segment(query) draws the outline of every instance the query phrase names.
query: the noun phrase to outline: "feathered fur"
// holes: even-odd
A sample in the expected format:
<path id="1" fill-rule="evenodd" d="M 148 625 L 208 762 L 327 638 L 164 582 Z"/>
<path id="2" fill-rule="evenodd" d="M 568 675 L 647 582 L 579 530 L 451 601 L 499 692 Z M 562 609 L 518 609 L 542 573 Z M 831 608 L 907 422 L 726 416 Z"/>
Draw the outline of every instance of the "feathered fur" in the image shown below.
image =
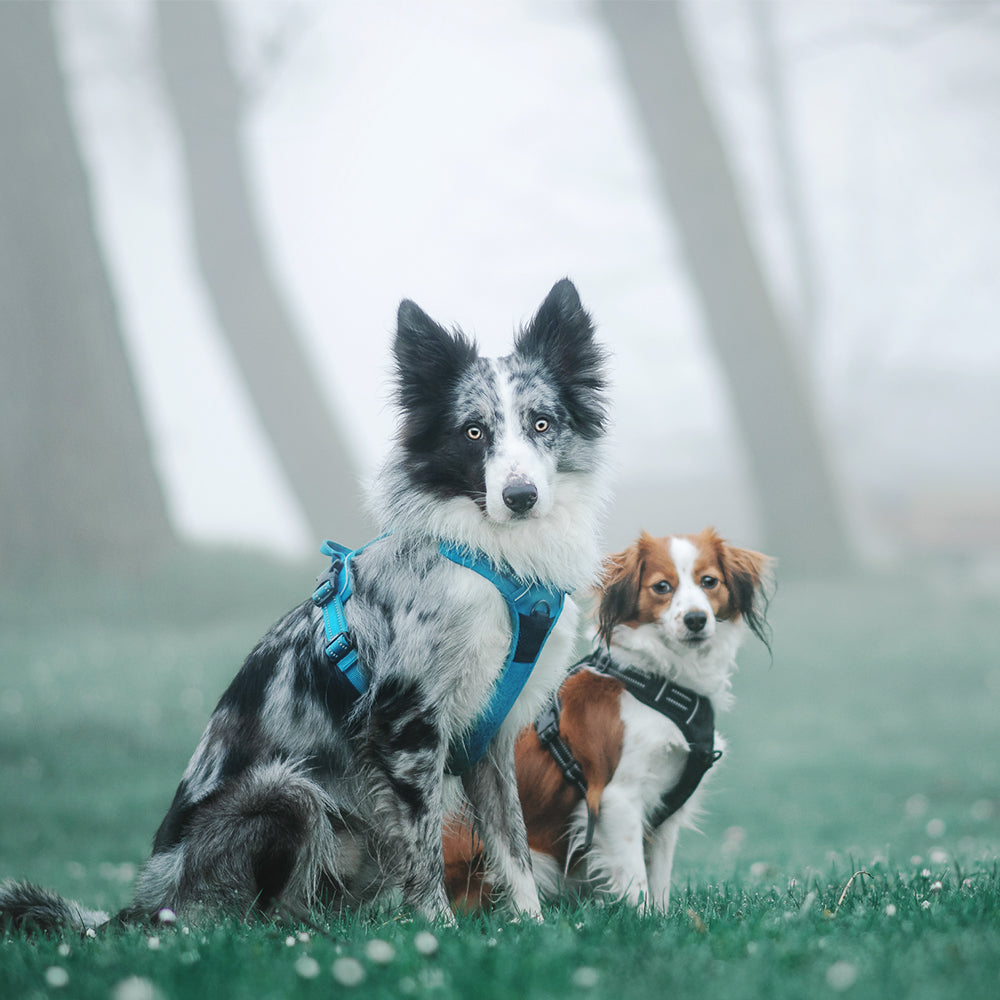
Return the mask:
<path id="1" fill-rule="evenodd" d="M 604 356 L 572 283 L 557 282 L 506 358 L 485 359 L 460 331 L 447 332 L 409 300 L 400 304 L 395 349 L 399 438 L 371 490 L 371 501 L 385 535 L 352 559 L 353 594 L 346 605 L 348 622 L 370 685 L 359 698 L 323 654 L 326 641 L 321 611 L 309 600 L 285 615 L 258 643 L 221 699 L 183 776 L 139 878 L 134 901 L 118 918 L 155 917 L 165 907 L 181 915 L 224 909 L 244 915 L 275 910 L 305 916 L 314 906 L 352 907 L 392 890 L 427 917 L 447 917 L 441 832 L 445 805 L 466 799 L 496 877 L 514 910 L 540 914 L 514 778 L 513 740 L 564 675 L 578 616 L 570 600 L 524 689 L 483 759 L 458 779 L 443 775 L 448 746 L 466 731 L 486 701 L 507 656 L 511 631 L 506 604 L 490 582 L 440 555 L 441 540 L 480 550 L 505 571 L 568 591 L 591 584 L 599 572 L 597 529 L 604 501 L 602 444 L 606 415 Z M 0 917 L 10 924 L 82 928 L 101 917 L 22 882 L 0 888 Z"/>

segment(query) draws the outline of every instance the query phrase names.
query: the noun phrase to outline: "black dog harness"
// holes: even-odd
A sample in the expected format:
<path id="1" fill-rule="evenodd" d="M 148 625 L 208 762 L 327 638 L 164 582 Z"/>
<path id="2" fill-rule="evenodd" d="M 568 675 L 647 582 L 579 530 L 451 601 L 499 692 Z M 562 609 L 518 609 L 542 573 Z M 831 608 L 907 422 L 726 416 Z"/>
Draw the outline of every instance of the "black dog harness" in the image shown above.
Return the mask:
<path id="1" fill-rule="evenodd" d="M 571 670 L 571 674 L 587 667 L 619 681 L 634 698 L 666 717 L 679 728 L 689 747 L 687 762 L 676 785 L 663 794 L 659 803 L 645 819 L 653 831 L 684 805 L 695 791 L 704 775 L 723 754 L 714 748 L 714 711 L 710 700 L 688 689 L 628 665 L 620 667 L 607 652 L 598 650 L 580 662 Z M 566 781 L 586 796 L 587 782 L 582 768 L 559 732 L 561 705 L 557 692 L 534 723 L 540 741 L 557 763 Z M 586 847 L 591 843 L 594 819 L 591 815 L 587 836 Z"/>

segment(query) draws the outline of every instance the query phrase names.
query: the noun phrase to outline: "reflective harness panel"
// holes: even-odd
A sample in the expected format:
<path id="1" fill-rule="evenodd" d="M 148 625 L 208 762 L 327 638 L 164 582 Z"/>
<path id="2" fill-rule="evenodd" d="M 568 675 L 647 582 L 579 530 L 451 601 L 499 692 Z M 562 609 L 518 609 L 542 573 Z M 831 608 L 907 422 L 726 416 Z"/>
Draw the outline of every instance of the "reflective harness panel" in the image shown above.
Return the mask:
<path id="1" fill-rule="evenodd" d="M 544 645 L 563 608 L 565 592 L 522 580 L 512 574 L 500 574 L 484 554 L 441 542 L 440 553 L 450 560 L 481 575 L 495 586 L 507 605 L 511 626 L 511 641 L 506 660 L 488 701 L 466 734 L 452 743 L 446 767 L 447 773 L 459 775 L 480 760 L 527 682 Z M 327 640 L 326 655 L 360 695 L 368 689 L 368 677 L 360 661 L 346 621 L 344 604 L 351 594 L 350 562 L 365 546 L 354 550 L 327 540 L 320 550 L 332 558 L 331 567 L 318 581 L 312 599 L 322 609 Z"/>
<path id="2" fill-rule="evenodd" d="M 657 805 L 646 818 L 647 825 L 654 830 L 684 805 L 696 789 L 706 772 L 723 754 L 714 748 L 714 712 L 711 701 L 688 689 L 628 665 L 621 668 L 607 652 L 596 651 L 574 667 L 571 673 L 587 667 L 619 681 L 637 700 L 658 712 L 677 725 L 688 744 L 689 751 L 683 772 L 674 787 L 665 792 Z M 557 693 L 539 716 L 535 724 L 540 742 L 549 752 L 559 766 L 566 781 L 586 796 L 587 782 L 583 770 L 559 732 L 560 704 Z M 593 831 L 593 819 L 591 815 L 588 827 L 586 846 L 590 843 Z"/>

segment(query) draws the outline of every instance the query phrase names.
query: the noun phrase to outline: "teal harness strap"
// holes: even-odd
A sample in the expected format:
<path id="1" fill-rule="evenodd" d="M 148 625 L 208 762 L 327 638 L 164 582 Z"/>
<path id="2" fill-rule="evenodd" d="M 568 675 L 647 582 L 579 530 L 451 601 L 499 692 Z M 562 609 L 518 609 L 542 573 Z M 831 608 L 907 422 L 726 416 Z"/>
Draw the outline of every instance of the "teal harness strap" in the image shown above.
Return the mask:
<path id="1" fill-rule="evenodd" d="M 494 585 L 506 602 L 511 622 L 512 636 L 507 658 L 488 703 L 465 736 L 452 744 L 446 770 L 452 774 L 460 774 L 479 761 L 510 711 L 529 678 L 543 647 L 563 608 L 565 592 L 498 573 L 484 554 L 441 542 L 440 549 L 442 555 L 454 562 L 478 573 Z"/>
<path id="2" fill-rule="evenodd" d="M 325 654 L 360 695 L 367 689 L 367 683 L 346 620 L 344 604 L 351 594 L 351 585 L 349 569 L 351 559 L 366 546 L 353 551 L 341 544 L 326 540 L 319 551 L 332 558 L 330 569 L 318 579 L 312 599 L 322 610 L 327 640 Z"/>
<path id="3" fill-rule="evenodd" d="M 494 585 L 504 599 L 510 616 L 512 636 L 507 658 L 487 704 L 465 736 L 451 745 L 446 769 L 450 774 L 459 775 L 480 760 L 527 682 L 544 645 L 563 608 L 565 592 L 498 573 L 483 553 L 441 543 L 440 553 L 455 563 L 478 573 Z M 335 542 L 325 541 L 320 550 L 332 560 L 329 570 L 319 578 L 311 599 L 322 611 L 327 641 L 325 654 L 359 695 L 367 691 L 368 679 L 360 661 L 347 624 L 344 605 L 351 595 L 350 562 L 367 545 L 353 551 Z"/>

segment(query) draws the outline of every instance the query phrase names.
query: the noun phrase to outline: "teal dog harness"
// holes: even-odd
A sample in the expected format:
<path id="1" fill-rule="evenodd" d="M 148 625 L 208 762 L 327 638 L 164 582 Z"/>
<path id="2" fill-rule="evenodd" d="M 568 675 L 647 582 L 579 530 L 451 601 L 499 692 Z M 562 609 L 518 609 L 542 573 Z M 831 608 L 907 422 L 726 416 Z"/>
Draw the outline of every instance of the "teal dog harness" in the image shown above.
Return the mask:
<path id="1" fill-rule="evenodd" d="M 510 573 L 500 573 L 483 553 L 441 542 L 440 553 L 454 563 L 476 572 L 494 585 L 507 605 L 511 626 L 511 641 L 506 660 L 489 699 L 466 734 L 452 743 L 446 767 L 447 773 L 459 775 L 480 760 L 522 691 L 563 608 L 565 592 L 524 580 Z M 327 540 L 320 549 L 323 554 L 331 557 L 331 568 L 319 578 L 312 600 L 322 609 L 327 640 L 325 654 L 359 695 L 367 690 L 368 678 L 358 655 L 346 621 L 344 605 L 351 595 L 350 563 L 366 546 L 353 550 Z"/>

